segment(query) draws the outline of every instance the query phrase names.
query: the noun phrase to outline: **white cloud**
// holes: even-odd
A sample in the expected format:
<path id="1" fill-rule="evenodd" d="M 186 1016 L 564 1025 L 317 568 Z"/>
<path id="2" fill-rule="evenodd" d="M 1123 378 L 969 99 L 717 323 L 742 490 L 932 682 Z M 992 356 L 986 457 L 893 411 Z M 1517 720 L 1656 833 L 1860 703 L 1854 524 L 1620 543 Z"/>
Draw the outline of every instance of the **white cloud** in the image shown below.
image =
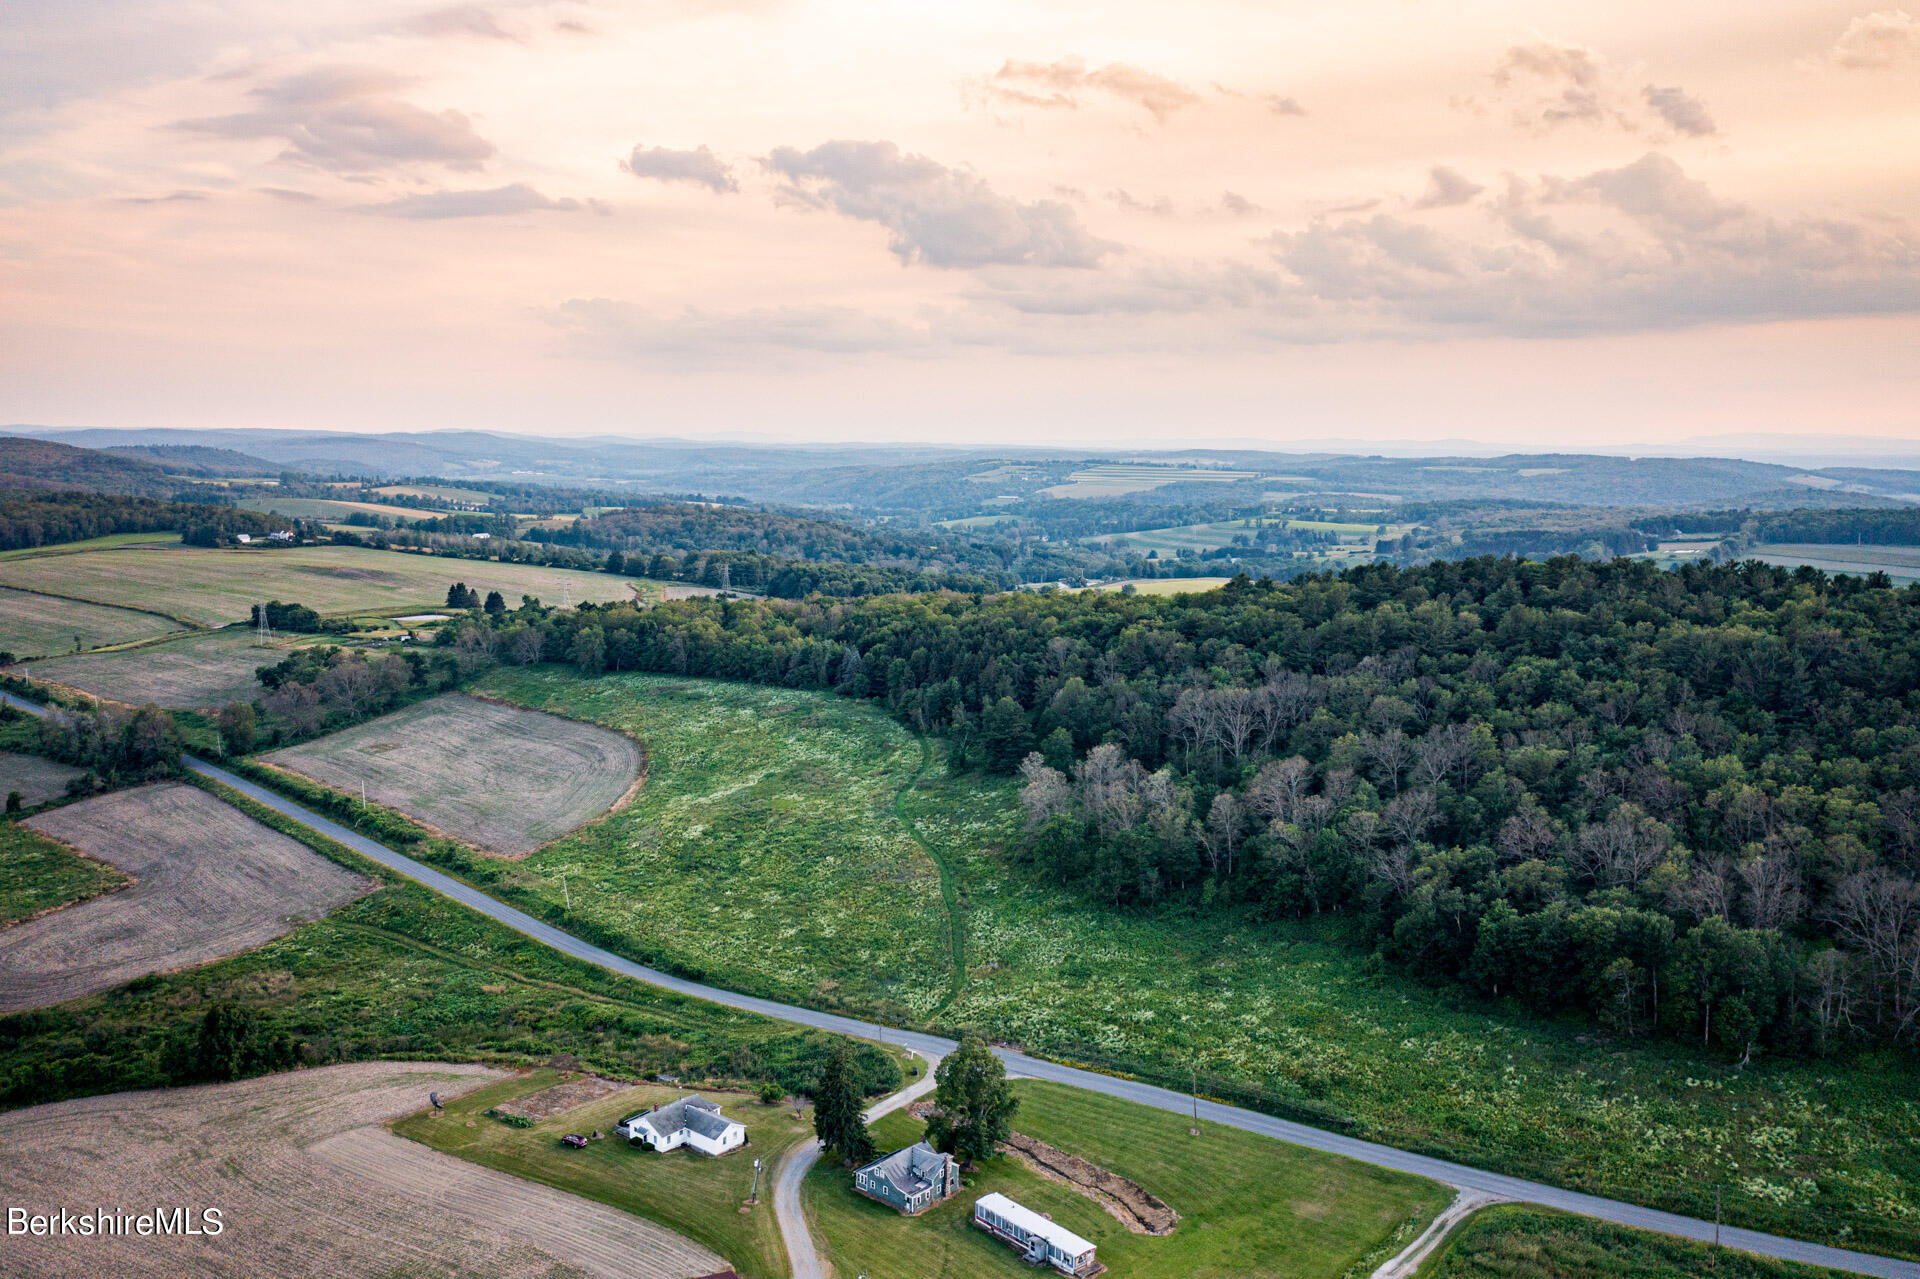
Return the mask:
<path id="1" fill-rule="evenodd" d="M 1200 96 L 1185 85 L 1136 66 L 1115 62 L 1090 70 L 1083 59 L 1070 56 L 1048 63 L 1008 59 L 996 72 L 973 86 L 982 97 L 1011 105 L 1047 109 L 1076 109 L 1091 96 L 1109 96 L 1142 108 L 1163 122 L 1170 113 L 1200 103 Z"/>
<path id="2" fill-rule="evenodd" d="M 1833 64 L 1847 69 L 1870 70 L 1887 70 L 1920 60 L 1920 22 L 1903 9 L 1877 11 L 1853 18 L 1827 54 Z"/>
<path id="3" fill-rule="evenodd" d="M 1437 165 L 1430 169 L 1428 187 L 1413 207 L 1417 209 L 1432 209 L 1452 207 L 1468 203 L 1485 189 L 1483 185 L 1475 183 L 1450 167 Z"/>
<path id="4" fill-rule="evenodd" d="M 358 173 L 418 163 L 432 163 L 458 170 L 476 170 L 494 153 L 494 146 L 476 134 L 466 116 L 456 111 L 431 112 L 398 98 L 408 79 L 393 73 L 367 67 L 333 66 L 291 76 L 249 91 L 259 105 L 253 110 L 229 115 L 179 121 L 177 129 L 238 139 L 281 139 L 287 145 L 280 158 L 337 172 Z"/>
<path id="5" fill-rule="evenodd" d="M 586 206 L 572 198 L 552 199 L 526 184 L 512 184 L 490 189 L 448 190 L 412 194 L 385 202 L 360 206 L 358 211 L 386 216 L 424 220 L 511 215 L 539 211 L 575 212 Z"/>
<path id="6" fill-rule="evenodd" d="M 1717 132 L 1716 125 L 1704 103 L 1677 86 L 1662 86 L 1648 85 L 1641 91 L 1650 108 L 1676 132 L 1691 137 L 1711 136 Z"/>
<path id="7" fill-rule="evenodd" d="M 677 150 L 658 146 L 650 148 L 638 144 L 622 167 L 637 177 L 672 182 L 685 182 L 705 186 L 718 193 L 736 192 L 739 186 L 730 169 L 705 144 L 693 150 Z"/>

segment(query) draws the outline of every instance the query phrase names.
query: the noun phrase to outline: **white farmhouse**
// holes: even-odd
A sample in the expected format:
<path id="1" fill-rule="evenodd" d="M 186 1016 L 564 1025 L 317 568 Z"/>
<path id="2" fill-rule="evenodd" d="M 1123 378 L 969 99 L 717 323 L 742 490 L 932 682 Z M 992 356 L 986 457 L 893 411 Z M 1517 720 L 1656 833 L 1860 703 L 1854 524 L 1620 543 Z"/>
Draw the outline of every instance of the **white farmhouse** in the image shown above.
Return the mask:
<path id="1" fill-rule="evenodd" d="M 685 1145 L 706 1155 L 717 1156 L 729 1153 L 747 1143 L 744 1125 L 723 1116 L 719 1105 L 695 1095 L 684 1098 L 623 1120 L 616 1128 L 617 1132 L 656 1151 L 669 1151 Z"/>

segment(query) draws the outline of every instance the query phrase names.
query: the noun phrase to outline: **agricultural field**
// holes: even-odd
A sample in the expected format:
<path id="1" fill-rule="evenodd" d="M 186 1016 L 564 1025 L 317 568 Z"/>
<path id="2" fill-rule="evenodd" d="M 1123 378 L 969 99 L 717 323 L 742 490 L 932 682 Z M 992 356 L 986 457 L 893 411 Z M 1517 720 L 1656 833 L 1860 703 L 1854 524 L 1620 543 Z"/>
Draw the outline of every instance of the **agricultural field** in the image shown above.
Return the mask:
<path id="1" fill-rule="evenodd" d="M 63 795 L 68 782 L 81 775 L 82 770 L 38 755 L 0 751 L 0 798 L 17 791 L 21 796 L 23 805 L 30 808 Z"/>
<path id="2" fill-rule="evenodd" d="M 105 990 L 152 972 L 198 965 L 260 945 L 359 896 L 374 886 L 197 789 L 178 782 L 116 792 L 44 812 L 23 823 L 36 833 L 61 842 L 132 877 L 132 887 L 0 931 L 0 1014 L 41 1007 Z"/>
<path id="3" fill-rule="evenodd" d="M 392 519 L 419 518 L 424 513 L 386 505 L 342 499 L 297 497 L 268 494 L 250 495 L 239 498 L 236 503 L 240 508 L 280 515 L 292 519 L 339 523 L 356 513 L 387 517 Z"/>
<path id="4" fill-rule="evenodd" d="M 788 1271 L 772 1207 L 771 1171 L 781 1152 L 811 1133 L 811 1123 L 779 1105 L 765 1106 L 744 1093 L 700 1090 L 748 1128 L 748 1147 L 715 1159 L 686 1149 L 664 1153 L 635 1149 L 612 1131 L 626 1116 L 676 1098 L 675 1088 L 657 1085 L 635 1086 L 519 1129 L 484 1114 L 492 1107 L 551 1086 L 562 1076 L 551 1070 L 537 1070 L 527 1075 L 499 1082 L 448 1103 L 445 1115 L 418 1114 L 395 1125 L 397 1135 L 498 1172 L 610 1206 L 660 1225 L 723 1259 L 699 1274 L 731 1267 L 745 1279 L 777 1279 Z M 742 1213 L 752 1188 L 754 1157 L 763 1159 L 759 1206 Z M 561 1146 L 558 1138 L 572 1132 L 605 1135 L 582 1150 Z"/>
<path id="5" fill-rule="evenodd" d="M 1091 539 L 1134 550 L 1155 550 L 1165 557 L 1183 550 L 1204 551 L 1229 546 L 1235 536 L 1255 537 L 1262 525 L 1335 534 L 1339 538 L 1356 540 L 1370 550 L 1378 537 L 1395 538 L 1403 536 L 1415 526 L 1382 522 L 1366 524 L 1279 518 L 1268 518 L 1263 520 L 1243 519 L 1139 531 Z"/>
<path id="6" fill-rule="evenodd" d="M 485 505 L 498 499 L 498 495 L 482 491 L 455 487 L 428 485 L 401 485 L 397 484 L 379 487 L 373 491 L 387 497 L 427 497 L 450 502 L 464 502 Z"/>
<path id="7" fill-rule="evenodd" d="M 393 1135 L 382 1125 L 424 1105 L 430 1091 L 457 1094 L 501 1078 L 501 1072 L 481 1066 L 422 1062 L 378 1062 L 302 1071 L 206 1088 L 109 1095 L 0 1114 L 0 1146 L 36 1152 L 33 1159 L 0 1161 L 0 1197 L 33 1213 L 106 1206 L 136 1211 L 185 1206 L 221 1208 L 224 1230 L 219 1237 L 94 1237 L 83 1241 L 25 1236 L 6 1241 L 10 1270 L 44 1276 L 288 1276 L 483 1274 L 508 1279 L 544 1279 L 585 1274 L 615 1279 L 686 1279 L 718 1269 L 712 1254 L 649 1221 L 443 1156 Z M 155 1187 L 165 1187 L 166 1204 L 154 1204 Z"/>
<path id="8" fill-rule="evenodd" d="M 1093 1243 L 1111 1273 L 1137 1279 L 1335 1279 L 1366 1274 L 1415 1238 L 1452 1195 L 1436 1182 L 1386 1171 L 1204 1122 L 1198 1139 L 1189 1134 L 1189 1119 L 1060 1085 L 1024 1080 L 1014 1084 L 1021 1103 L 1013 1129 L 1131 1179 L 1181 1214 L 1171 1233 L 1160 1237 L 1131 1231 L 1098 1203 L 1004 1155 L 981 1163 L 957 1196 L 912 1219 L 855 1193 L 849 1172 L 824 1159 L 809 1174 L 803 1194 L 837 1274 L 867 1273 L 871 1279 L 966 1279 L 1033 1274 L 1012 1250 L 969 1224 L 974 1199 L 996 1190 L 1057 1221 Z M 897 1111 L 873 1125 L 877 1144 L 884 1152 L 918 1140 L 923 1124 Z"/>
<path id="9" fill-rule="evenodd" d="M 1849 1279 L 1845 1272 L 1764 1258 L 1756 1255 L 1527 1206 L 1500 1205 L 1480 1210 L 1463 1223 L 1419 1272 L 1419 1279 L 1673 1279 Z"/>
<path id="10" fill-rule="evenodd" d="M 0 930 L 19 921 L 122 887 L 129 882 L 127 876 L 108 864 L 85 856 L 15 821 L 0 823 Z M 4 769 L 6 761 L 23 757 L 0 755 L 0 769 Z"/>
<path id="11" fill-rule="evenodd" d="M 1270 921 L 1215 907 L 1146 917 L 1100 909 L 1010 867 L 1002 854 L 1018 831 L 1017 781 L 948 773 L 937 756 L 919 772 L 914 738 L 877 710 L 823 694 L 644 676 L 585 679 L 544 667 L 495 673 L 482 686 L 512 700 L 621 727 L 649 745 L 651 778 L 639 804 L 519 865 L 498 891 L 559 902 L 558 868 L 572 868 L 573 909 L 640 957 L 684 966 L 724 985 L 808 1004 L 874 1011 L 899 1022 L 976 1030 L 1050 1056 L 1184 1081 L 1189 1062 L 1223 1082 L 1350 1116 L 1353 1131 L 1412 1149 L 1603 1194 L 1711 1217 L 1714 1184 L 1725 1184 L 1728 1220 L 1803 1237 L 1848 1238 L 1856 1246 L 1920 1254 L 1920 1072 L 1894 1052 L 1829 1062 L 1756 1061 L 1743 1068 L 1672 1042 L 1623 1046 L 1582 1026 L 1539 1021 L 1381 975 L 1333 926 Z M 965 977 L 949 1001 L 947 965 L 958 952 Z M 665 895 L 664 912 L 631 904 L 641 891 Z"/>
<path id="12" fill-rule="evenodd" d="M 185 629 L 168 618 L 127 608 L 116 608 L 0 586 L 0 650 L 25 658 L 65 653 L 147 639 Z M 23 565 L 60 564 L 84 557 L 76 556 L 14 561 L 0 566 L 9 570 Z"/>
<path id="13" fill-rule="evenodd" d="M 1056 498 L 1091 498 L 1110 497 L 1151 490 L 1170 484 L 1188 482 L 1231 483 L 1258 479 L 1258 473 L 1204 468 L 1183 468 L 1143 465 L 1112 464 L 1092 466 L 1069 474 L 1066 483 L 1040 490 L 1038 496 Z M 987 478 L 983 475 L 968 478 Z"/>
<path id="14" fill-rule="evenodd" d="M 644 761 L 640 748 L 629 737 L 573 720 L 452 694 L 436 697 L 320 739 L 261 756 L 261 761 L 354 794 L 364 785 L 366 798 L 401 812 L 431 828 L 503 856 L 521 856 L 608 811 L 638 784 Z"/>
<path id="15" fill-rule="evenodd" d="M 940 521 L 934 526 L 951 530 L 968 531 L 976 531 L 993 528 L 1005 523 L 1017 522 L 1017 517 L 1005 514 L 973 516 Z"/>
<path id="16" fill-rule="evenodd" d="M 1861 576 L 1875 572 L 1884 573 L 1897 584 L 1910 584 L 1920 580 L 1920 547 L 1847 544 L 1763 544 L 1752 546 L 1749 557 L 1788 568 L 1806 565 L 1830 574 L 1846 574 Z"/>
<path id="17" fill-rule="evenodd" d="M 1178 594 L 1211 591 L 1225 585 L 1233 579 L 1226 577 L 1194 577 L 1190 578 L 1150 578 L 1117 580 L 1082 589 L 1119 592 L 1131 586 L 1136 594 L 1169 596 Z"/>
<path id="18" fill-rule="evenodd" d="M 156 609 L 206 627 L 247 620 L 252 603 L 269 599 L 302 603 L 327 616 L 401 612 L 443 605 L 449 584 L 462 580 L 482 593 L 497 589 L 514 605 L 524 593 L 554 602 L 608 602 L 634 599 L 634 590 L 619 576 L 512 563 L 451 559 L 355 547 L 311 547 L 224 549 L 137 546 L 110 551 L 0 562 L 0 585 L 53 591 L 102 604 Z M 0 646 L 15 646 L 10 591 L 0 601 Z M 161 618 L 151 618 L 140 632 L 94 641 L 90 646 L 146 637 L 169 629 Z M 71 637 L 51 650 L 15 647 L 15 652 L 71 651 Z"/>
<path id="19" fill-rule="evenodd" d="M 178 543 L 180 535 L 172 530 L 105 535 L 100 537 L 39 547 L 30 547 L 0 551 L 0 562 L 57 555 L 82 553 L 90 551 L 112 549 L 125 546 L 171 544 Z"/>
<path id="20" fill-rule="evenodd" d="M 216 707 L 234 700 L 251 701 L 264 691 L 254 674 L 260 666 L 276 664 L 294 650 L 321 641 L 324 637 L 275 635 L 264 648 L 252 628 L 240 625 L 209 632 L 192 633 L 159 643 L 47 660 L 33 666 L 34 678 L 73 688 L 100 698 L 133 705 L 156 704 L 166 708 L 187 709 Z"/>
<path id="21" fill-rule="evenodd" d="M 954 984 L 952 936 L 938 869 L 894 810 L 895 798 L 925 762 L 921 747 L 907 731 L 867 707 L 831 695 L 635 674 L 583 680 L 560 668 L 500 668 L 479 681 L 476 692 L 608 726 L 642 741 L 648 756 L 648 781 L 629 807 L 506 868 L 490 890 L 560 902 L 570 893 L 573 917 L 719 984 L 819 1006 L 877 1008 L 902 1021 L 923 1022 L 945 1001 Z"/>

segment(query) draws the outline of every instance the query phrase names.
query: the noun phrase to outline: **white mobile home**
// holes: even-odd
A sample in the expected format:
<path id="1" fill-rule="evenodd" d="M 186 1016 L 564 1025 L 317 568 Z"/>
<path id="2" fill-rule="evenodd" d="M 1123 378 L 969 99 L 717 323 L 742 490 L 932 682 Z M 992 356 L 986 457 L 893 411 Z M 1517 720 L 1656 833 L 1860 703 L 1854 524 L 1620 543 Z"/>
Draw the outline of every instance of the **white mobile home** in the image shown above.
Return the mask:
<path id="1" fill-rule="evenodd" d="M 998 1193 L 990 1193 L 976 1201 L 973 1223 L 1012 1246 L 1031 1264 L 1047 1264 L 1061 1273 L 1079 1278 L 1099 1274 L 1105 1268 L 1095 1259 L 1095 1245 L 1049 1219 Z"/>
<path id="2" fill-rule="evenodd" d="M 630 1140 L 647 1146 L 656 1151 L 669 1151 L 684 1145 L 712 1157 L 727 1154 L 747 1143 L 743 1124 L 725 1118 L 718 1105 L 696 1095 L 629 1117 L 616 1126 L 616 1131 Z"/>

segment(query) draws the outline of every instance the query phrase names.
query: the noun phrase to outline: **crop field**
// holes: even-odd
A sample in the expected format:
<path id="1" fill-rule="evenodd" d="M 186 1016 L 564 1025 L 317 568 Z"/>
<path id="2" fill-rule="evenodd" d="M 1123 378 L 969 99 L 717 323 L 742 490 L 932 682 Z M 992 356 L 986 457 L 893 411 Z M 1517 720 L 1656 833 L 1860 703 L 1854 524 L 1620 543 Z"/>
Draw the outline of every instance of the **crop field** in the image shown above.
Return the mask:
<path id="1" fill-rule="evenodd" d="M 166 618 L 125 608 L 116 608 L 0 587 L 0 649 L 23 659 L 125 643 L 178 631 L 182 628 Z M 71 562 L 79 556 L 16 561 L 0 565 L 4 569 Z"/>
<path id="2" fill-rule="evenodd" d="M 1520 1205 L 1499 1205 L 1481 1210 L 1463 1223 L 1419 1273 L 1420 1279 L 1674 1279 L 1849 1279 L 1845 1272 L 1785 1262 L 1660 1234 Z"/>
<path id="3" fill-rule="evenodd" d="M 253 602 L 270 599 L 302 603 L 325 615 L 407 611 L 443 605 L 449 584 L 462 580 L 482 593 L 497 589 L 514 605 L 524 593 L 557 603 L 567 597 L 574 603 L 631 600 L 635 594 L 619 576 L 512 563 L 450 559 L 354 547 L 295 547 L 280 549 L 213 549 L 178 546 L 134 547 L 114 551 L 0 562 L 0 585 L 56 591 L 100 604 L 150 608 L 210 627 L 247 619 Z M 161 618 L 142 618 L 143 630 L 93 644 L 122 642 L 164 632 L 168 627 Z M 0 646 L 13 646 L 11 597 L 0 600 Z M 53 649 L 15 648 L 15 652 L 71 651 L 71 637 Z"/>
<path id="4" fill-rule="evenodd" d="M 324 521 L 337 523 L 356 513 L 388 517 L 393 519 L 416 518 L 431 514 L 392 506 L 341 499 L 278 496 L 270 494 L 242 496 L 236 504 L 245 509 L 280 515 L 291 519 Z"/>
<path id="5" fill-rule="evenodd" d="M 1018 831 L 1017 781 L 949 773 L 936 759 L 919 773 L 913 737 L 875 709 L 813 693 L 631 675 L 588 681 L 549 667 L 492 674 L 482 686 L 509 699 L 623 727 L 649 745 L 651 776 L 641 803 L 515 867 L 510 889 L 558 902 L 560 866 L 573 867 L 573 908 L 644 957 L 681 964 L 741 990 L 986 1034 L 1055 1057 L 1184 1079 L 1187 1067 L 1350 1116 L 1357 1133 L 1485 1167 L 1710 1217 L 1715 1183 L 1725 1184 L 1728 1219 L 1787 1233 L 1920 1254 L 1920 1070 L 1896 1053 L 1820 1063 L 1758 1060 L 1745 1068 L 1672 1042 L 1623 1046 L 1580 1026 L 1529 1019 L 1380 975 L 1339 933 L 1212 908 L 1147 917 L 1100 909 L 1009 867 L 1001 852 Z M 933 870 L 916 872 L 922 848 L 951 890 L 966 980 L 949 1002 L 945 967 L 953 951 Z"/>
<path id="6" fill-rule="evenodd" d="M 1203 1122 L 1199 1138 L 1189 1136 L 1189 1119 L 1060 1085 L 1024 1080 L 1014 1084 L 1021 1103 L 1013 1128 L 1138 1182 L 1181 1215 L 1170 1235 L 1132 1233 L 1098 1203 L 1004 1155 L 981 1163 L 957 1196 L 917 1217 L 907 1218 L 854 1192 L 850 1174 L 824 1159 L 809 1173 L 804 1194 L 838 1275 L 868 1274 L 871 1279 L 966 1279 L 1033 1274 L 1010 1248 L 968 1224 L 976 1197 L 996 1191 L 1049 1216 L 1093 1243 L 1111 1273 L 1137 1279 L 1335 1279 L 1367 1273 L 1413 1240 L 1452 1195 L 1436 1184 Z M 878 1146 L 889 1151 L 919 1138 L 923 1124 L 897 1111 L 873 1126 Z"/>
<path id="7" fill-rule="evenodd" d="M 67 783 L 83 770 L 37 755 L 0 751 L 0 798 L 18 791 L 25 807 L 33 807 L 64 794 Z"/>
<path id="8" fill-rule="evenodd" d="M 427 485 L 388 485 L 372 490 L 387 497 L 421 496 L 454 502 L 465 502 L 485 505 L 498 499 L 499 495 L 482 491 L 455 487 Z"/>
<path id="9" fill-rule="evenodd" d="M 110 1095 L 0 1114 L 0 1145 L 35 1157 L 0 1162 L 0 1197 L 33 1213 L 109 1206 L 129 1211 L 216 1206 L 224 1212 L 223 1233 L 216 1237 L 99 1236 L 82 1240 L 20 1236 L 5 1243 L 9 1272 L 90 1279 L 97 1276 L 486 1275 L 509 1279 L 553 1279 L 561 1275 L 678 1279 L 713 1272 L 713 1255 L 649 1221 L 446 1157 L 395 1136 L 381 1125 L 425 1105 L 429 1091 L 456 1094 L 501 1078 L 501 1072 L 476 1065 L 384 1062 L 326 1067 L 205 1088 Z"/>
<path id="10" fill-rule="evenodd" d="M 896 795 L 924 764 L 921 747 L 904 729 L 867 708 L 830 695 L 634 674 L 583 680 L 555 667 L 497 669 L 476 685 L 479 691 L 524 705 L 607 725 L 642 741 L 648 754 L 648 780 L 631 806 L 503 870 L 499 887 L 561 902 L 566 871 L 573 915 L 721 984 L 822 1006 L 878 1007 L 904 1020 L 924 1021 L 954 985 L 951 928 L 937 868 L 893 810 Z"/>
<path id="11" fill-rule="evenodd" d="M 80 553 L 136 545 L 176 544 L 179 540 L 179 534 L 170 530 L 106 535 L 100 537 L 39 547 L 30 547 L 0 551 L 0 562 L 11 560 Z"/>
<path id="12" fill-rule="evenodd" d="M 588 724 L 457 695 L 443 695 L 329 736 L 259 757 L 263 761 L 353 794 L 364 784 L 366 797 L 493 853 L 523 855 L 606 812 L 634 786 L 644 764 L 641 751 L 630 738 Z"/>
<path id="13" fill-rule="evenodd" d="M 1884 573 L 1896 583 L 1907 584 L 1920 580 L 1920 547 L 1846 544 L 1758 544 L 1752 548 L 1751 557 L 1773 564 L 1790 568 L 1806 565 L 1830 574 L 1864 575 L 1875 572 Z"/>
<path id="14" fill-rule="evenodd" d="M 83 856 L 17 822 L 0 823 L 0 928 L 128 884 L 127 876 L 108 864 Z M 9 761 L 21 756 L 0 755 L 0 770 Z"/>
<path id="15" fill-rule="evenodd" d="M 254 630 L 240 625 L 209 632 L 192 633 L 160 643 L 46 660 L 32 667 L 35 677 L 120 703 L 188 709 L 216 707 L 234 700 L 251 701 L 264 691 L 255 674 L 258 667 L 282 661 L 291 651 L 319 641 L 321 637 L 277 635 L 263 648 Z"/>
<path id="16" fill-rule="evenodd" d="M 624 1117 L 675 1098 L 674 1088 L 656 1085 L 634 1086 L 521 1130 L 485 1116 L 485 1110 L 552 1085 L 559 1076 L 550 1069 L 499 1082 L 449 1103 L 443 1116 L 418 1114 L 395 1125 L 400 1136 L 533 1184 L 529 1191 L 550 1187 L 636 1215 L 694 1242 L 706 1256 L 720 1255 L 701 1275 L 731 1266 L 745 1279 L 777 1279 L 788 1271 L 771 1204 L 771 1168 L 781 1152 L 811 1132 L 811 1122 L 778 1105 L 765 1106 L 741 1093 L 701 1090 L 748 1129 L 748 1147 L 727 1156 L 711 1158 L 689 1150 L 660 1153 L 633 1148 L 612 1129 Z M 751 1194 L 755 1156 L 766 1162 L 760 1179 L 761 1204 L 748 1212 L 739 1211 Z M 579 1150 L 560 1146 L 559 1137 L 569 1132 L 606 1135 Z"/>
<path id="17" fill-rule="evenodd" d="M 1330 533 L 1343 538 L 1358 539 L 1370 549 L 1376 537 L 1398 538 L 1416 526 L 1405 524 L 1387 524 L 1385 534 L 1377 532 L 1382 525 L 1294 519 L 1268 519 L 1261 521 L 1246 519 L 1138 531 L 1093 539 L 1140 550 L 1156 550 L 1165 556 L 1183 550 L 1205 551 L 1231 545 L 1235 536 L 1255 536 L 1262 525 Z"/>
<path id="18" fill-rule="evenodd" d="M 58 840 L 133 877 L 132 887 L 0 931 L 0 1014 L 55 1004 L 160 970 L 191 967 L 259 945 L 366 892 L 372 885 L 193 787 L 171 782 L 108 794 L 36 815 L 24 823 L 35 832 Z"/>
<path id="19" fill-rule="evenodd" d="M 1167 596 L 1179 594 L 1210 591 L 1225 585 L 1232 579 L 1227 577 L 1195 577 L 1191 578 L 1156 578 L 1130 579 L 1107 582 L 1087 589 L 1118 592 L 1131 585 L 1137 594 Z"/>
<path id="20" fill-rule="evenodd" d="M 1256 472 L 1223 470 L 1206 468 L 1176 468 L 1141 465 L 1114 464 L 1089 467 L 1069 474 L 1066 483 L 1041 490 L 1039 496 L 1057 498 L 1085 498 L 1119 496 L 1183 482 L 1230 483 L 1260 478 Z"/>

